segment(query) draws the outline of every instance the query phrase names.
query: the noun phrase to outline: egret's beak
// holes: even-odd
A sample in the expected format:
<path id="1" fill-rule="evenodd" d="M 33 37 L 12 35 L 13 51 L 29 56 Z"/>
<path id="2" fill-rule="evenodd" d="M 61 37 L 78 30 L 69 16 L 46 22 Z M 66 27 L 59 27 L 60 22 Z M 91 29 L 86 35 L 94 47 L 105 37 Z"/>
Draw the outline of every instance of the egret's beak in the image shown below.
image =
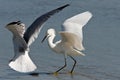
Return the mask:
<path id="1" fill-rule="evenodd" d="M 42 44 L 44 41 L 48 36 L 49 35 L 45 35 L 41 42 Z"/>

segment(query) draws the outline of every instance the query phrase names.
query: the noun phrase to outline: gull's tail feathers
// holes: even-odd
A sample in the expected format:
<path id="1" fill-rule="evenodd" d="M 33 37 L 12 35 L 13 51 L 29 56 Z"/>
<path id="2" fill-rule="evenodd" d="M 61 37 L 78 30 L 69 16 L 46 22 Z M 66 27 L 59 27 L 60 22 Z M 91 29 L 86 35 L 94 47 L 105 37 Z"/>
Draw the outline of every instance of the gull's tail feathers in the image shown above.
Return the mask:
<path id="1" fill-rule="evenodd" d="M 28 54 L 28 51 L 26 51 L 25 54 L 20 55 L 20 56 L 15 59 L 10 61 L 9 65 L 13 70 L 24 73 L 28 73 L 34 71 L 37 67 L 36 66 L 32 61 Z"/>

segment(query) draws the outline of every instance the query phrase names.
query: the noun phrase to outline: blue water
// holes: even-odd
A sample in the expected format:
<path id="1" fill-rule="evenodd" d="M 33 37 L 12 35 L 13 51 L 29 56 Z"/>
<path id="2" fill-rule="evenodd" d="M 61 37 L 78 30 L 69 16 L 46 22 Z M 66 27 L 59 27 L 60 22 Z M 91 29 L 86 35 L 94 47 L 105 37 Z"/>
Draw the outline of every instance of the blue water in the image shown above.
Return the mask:
<path id="1" fill-rule="evenodd" d="M 0 0 L 0 80 L 120 80 L 120 57 L 119 59 L 120 53 L 120 22 L 120 1 L 118 0 L 30 0 Z M 78 62 L 78 63 L 75 69 L 75 74 L 71 75 L 67 73 L 71 68 L 73 63 L 68 57 L 68 65 L 62 73 L 57 76 L 55 76 L 51 74 L 47 74 L 47 73 L 51 73 L 55 71 L 61 66 L 62 66 L 64 62 L 63 55 L 60 55 L 55 53 L 50 50 L 46 42 L 45 41 L 42 45 L 41 42 L 40 42 L 44 36 L 45 33 L 48 28 L 54 28 L 58 31 L 62 30 L 61 29 L 61 25 L 65 19 L 66 19 L 79 13 L 83 12 L 85 11 L 89 11 L 93 14 L 93 18 L 90 21 L 83 29 L 84 35 L 84 46 L 86 50 L 83 52 L 87 55 L 85 57 L 79 56 L 75 57 Z M 39 16 L 49 11 L 70 2 L 71 5 L 58 14 L 54 16 L 50 19 L 47 22 L 44 26 L 38 38 L 31 46 L 31 50 L 30 54 L 32 59 L 38 67 L 38 68 L 35 72 L 41 73 L 38 75 L 40 76 L 32 76 L 25 74 L 21 74 L 17 72 L 10 69 L 8 65 L 9 60 L 14 56 L 12 40 L 12 35 L 9 31 L 5 29 L 5 25 L 10 22 L 13 21 L 20 20 L 26 24 L 26 26 L 28 26 Z M 59 34 L 57 34 L 56 40 L 59 40 L 60 38 Z"/>

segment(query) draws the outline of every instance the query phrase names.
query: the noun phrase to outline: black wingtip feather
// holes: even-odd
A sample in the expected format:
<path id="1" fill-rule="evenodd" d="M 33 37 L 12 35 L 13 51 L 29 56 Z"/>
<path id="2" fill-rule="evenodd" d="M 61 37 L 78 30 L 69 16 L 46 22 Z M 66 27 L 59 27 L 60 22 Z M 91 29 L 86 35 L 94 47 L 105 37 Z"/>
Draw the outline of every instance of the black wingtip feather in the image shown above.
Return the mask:
<path id="1" fill-rule="evenodd" d="M 58 8 L 60 10 L 64 9 L 66 7 L 71 5 L 69 4 L 67 4 L 63 6 Z"/>

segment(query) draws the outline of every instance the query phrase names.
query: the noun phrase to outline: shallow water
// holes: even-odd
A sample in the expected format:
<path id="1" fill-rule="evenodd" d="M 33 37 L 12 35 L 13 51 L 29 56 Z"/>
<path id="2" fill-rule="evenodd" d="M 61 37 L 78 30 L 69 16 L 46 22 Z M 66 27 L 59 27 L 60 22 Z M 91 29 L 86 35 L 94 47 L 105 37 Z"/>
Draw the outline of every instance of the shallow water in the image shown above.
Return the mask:
<path id="1" fill-rule="evenodd" d="M 32 0 L 34 1 L 26 0 L 0 0 L 0 38 L 1 36 L 0 45 L 0 80 L 120 80 L 120 57 L 119 59 L 120 53 L 120 34 L 119 36 L 120 28 L 119 26 L 120 22 L 120 1 L 118 0 L 66 0 L 62 1 L 50 0 Z M 56 54 L 50 50 L 46 42 L 45 41 L 42 45 L 41 42 L 40 42 L 44 36 L 45 32 L 48 28 L 54 28 L 58 31 L 60 31 L 62 27 L 60 27 L 64 20 L 70 17 L 79 13 L 86 11 L 89 11 L 93 13 L 93 17 L 89 22 L 83 29 L 84 33 L 84 46 L 86 50 L 83 52 L 87 55 L 85 57 L 79 56 L 75 57 L 78 62 L 78 63 L 75 69 L 75 73 L 72 75 L 68 74 L 68 73 L 72 66 L 72 62 L 68 57 L 68 66 L 57 76 L 50 74 L 57 70 L 60 66 L 62 66 L 64 62 L 63 55 L 60 55 Z M 44 26 L 37 40 L 31 46 L 31 51 L 30 53 L 31 57 L 38 67 L 38 68 L 35 72 L 39 73 L 39 75 L 37 76 L 33 76 L 26 74 L 22 74 L 14 71 L 9 68 L 8 65 L 9 60 L 13 57 L 14 51 L 13 53 L 12 35 L 9 31 L 4 28 L 5 25 L 11 21 L 20 20 L 26 24 L 26 26 L 28 26 L 39 16 L 49 11 L 65 4 L 70 3 L 71 5 L 62 11 L 58 14 L 57 14 L 47 21 L 47 22 Z M 57 33 L 58 36 L 56 36 L 56 40 L 60 39 L 60 37 Z"/>

